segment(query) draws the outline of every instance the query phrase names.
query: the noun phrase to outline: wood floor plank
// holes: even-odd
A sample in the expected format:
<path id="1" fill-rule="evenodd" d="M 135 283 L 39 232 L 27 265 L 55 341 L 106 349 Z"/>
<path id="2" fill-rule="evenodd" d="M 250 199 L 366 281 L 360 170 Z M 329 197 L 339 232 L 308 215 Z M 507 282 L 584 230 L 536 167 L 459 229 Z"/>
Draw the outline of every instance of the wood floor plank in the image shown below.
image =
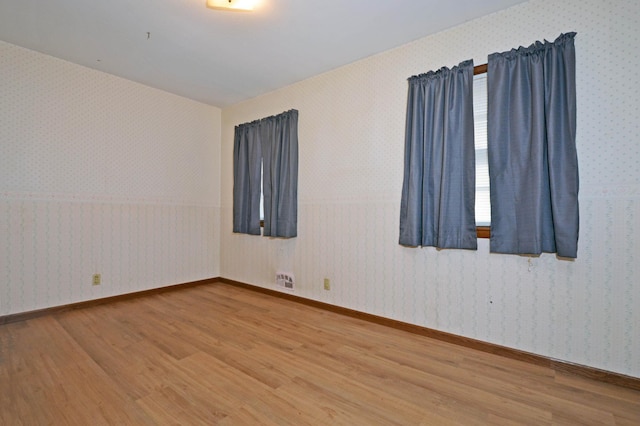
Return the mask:
<path id="1" fill-rule="evenodd" d="M 573 411 L 572 418 L 584 418 L 586 422 L 600 422 L 604 424 L 609 424 L 612 418 L 621 413 L 625 413 L 628 401 L 620 403 L 615 392 L 619 388 L 613 385 L 601 383 L 597 388 L 591 389 L 587 385 L 593 381 L 574 376 L 564 379 L 562 373 L 554 373 L 551 384 L 525 375 L 515 376 L 512 372 L 496 366 L 470 359 L 465 359 L 459 367 L 477 373 L 477 380 L 483 383 L 488 387 L 499 388 L 501 393 L 537 406 L 549 408 L 555 414 L 553 418 L 558 419 L 561 412 L 564 415 Z M 640 410 L 634 416 L 635 421 L 640 425 Z M 611 388 L 612 393 L 603 393 L 602 389 Z M 620 395 L 628 396 L 625 392 Z"/>
<path id="2" fill-rule="evenodd" d="M 492 393 L 471 385 L 463 372 L 458 370 L 458 375 L 452 376 L 442 364 L 433 366 L 426 362 L 422 370 L 397 363 L 366 352 L 361 349 L 343 346 L 333 356 L 333 363 L 349 365 L 358 370 L 360 375 L 372 371 L 380 377 L 392 376 L 396 377 L 404 384 L 413 384 L 419 395 L 435 393 L 442 395 L 458 404 L 479 409 L 487 413 L 491 413 L 509 418 L 517 418 L 524 424 L 548 424 L 551 417 L 550 413 L 545 410 L 520 403 L 515 399 L 505 400 L 496 392 Z"/>
<path id="3" fill-rule="evenodd" d="M 39 318 L 27 321 L 27 327 L 21 329 L 21 333 L 15 337 L 10 357 L 16 359 L 20 358 L 18 370 L 9 375 L 8 380 L 0 379 L 0 394 L 10 395 L 10 403 L 5 406 L 3 401 L 3 416 L 8 424 L 14 424 L 17 420 L 26 424 L 46 424 L 52 423 L 67 424 L 108 424 L 125 423 L 148 424 L 146 415 L 135 407 L 129 399 L 123 397 L 109 377 L 77 344 L 64 330 L 59 323 L 48 318 Z"/>
<path id="4" fill-rule="evenodd" d="M 0 424 L 17 425 L 62 424 L 66 425 L 107 424 L 331 425 L 640 425 L 640 392 L 553 370 L 550 366 L 530 364 L 462 347 L 238 287 L 218 283 L 191 287 L 0 325 Z"/>

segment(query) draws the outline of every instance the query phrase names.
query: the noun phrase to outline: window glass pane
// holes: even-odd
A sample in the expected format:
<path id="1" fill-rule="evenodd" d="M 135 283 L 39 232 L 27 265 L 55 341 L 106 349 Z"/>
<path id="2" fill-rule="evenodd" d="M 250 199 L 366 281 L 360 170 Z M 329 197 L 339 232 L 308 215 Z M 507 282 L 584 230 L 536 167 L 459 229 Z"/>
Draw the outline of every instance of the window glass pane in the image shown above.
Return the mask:
<path id="1" fill-rule="evenodd" d="M 261 178 L 260 189 L 260 204 L 259 209 L 260 213 L 260 220 L 263 221 L 264 219 L 264 207 L 263 186 L 263 167 L 261 162 L 261 169 L 260 174 Z"/>
<path id="2" fill-rule="evenodd" d="M 477 226 L 489 226 L 491 217 L 489 185 L 487 146 L 487 79 L 485 74 L 474 75 L 473 95 L 474 101 L 474 129 L 476 161 L 476 196 L 475 213 Z"/>

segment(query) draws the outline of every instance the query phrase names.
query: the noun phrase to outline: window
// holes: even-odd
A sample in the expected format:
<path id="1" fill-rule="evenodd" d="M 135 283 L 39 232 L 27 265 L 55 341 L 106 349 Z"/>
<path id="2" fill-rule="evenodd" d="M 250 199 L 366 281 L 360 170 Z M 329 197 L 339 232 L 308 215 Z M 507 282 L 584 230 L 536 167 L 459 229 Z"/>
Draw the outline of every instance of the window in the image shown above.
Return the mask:
<path id="1" fill-rule="evenodd" d="M 297 236 L 297 184 L 298 162 L 298 136 L 297 132 L 298 110 L 290 110 L 278 115 L 239 125 L 235 127 L 234 147 L 233 232 L 260 236 L 260 227 L 263 227 L 262 236 L 289 238 Z"/>
<path id="2" fill-rule="evenodd" d="M 262 188 L 263 188 L 263 166 L 261 162 L 260 179 L 260 205 L 259 209 L 260 225 L 261 228 L 264 228 L 264 192 Z"/>
<path id="3" fill-rule="evenodd" d="M 477 229 L 477 236 L 480 238 L 488 238 L 490 234 L 489 228 L 491 219 L 490 190 L 488 164 L 487 133 L 487 82 L 486 65 L 474 66 L 473 94 L 474 104 L 474 139 L 476 162 L 476 188 L 475 213 Z"/>
<path id="4" fill-rule="evenodd" d="M 536 42 L 529 47 L 488 55 L 488 65 L 473 67 L 473 60 L 466 60 L 450 69 L 445 67 L 409 78 L 405 139 L 404 172 L 400 210 L 399 244 L 411 247 L 433 246 L 440 248 L 477 249 L 477 238 L 491 238 L 490 252 L 494 253 L 517 254 L 557 253 L 559 257 L 576 258 L 579 220 L 578 199 L 578 172 L 575 139 L 576 118 L 574 33 L 561 34 L 555 42 Z"/>

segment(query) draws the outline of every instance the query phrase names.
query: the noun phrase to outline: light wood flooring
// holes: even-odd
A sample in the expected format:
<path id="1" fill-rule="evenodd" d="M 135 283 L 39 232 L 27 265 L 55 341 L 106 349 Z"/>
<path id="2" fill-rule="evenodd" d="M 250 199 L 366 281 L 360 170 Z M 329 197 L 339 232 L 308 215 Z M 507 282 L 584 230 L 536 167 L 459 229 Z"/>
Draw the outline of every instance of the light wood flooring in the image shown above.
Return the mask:
<path id="1" fill-rule="evenodd" d="M 469 349 L 229 285 L 215 283 L 56 314 L 0 326 L 0 425 L 109 425 L 168 424 L 197 425 L 511 425 L 520 424 L 543 425 L 640 425 L 640 392 Z"/>

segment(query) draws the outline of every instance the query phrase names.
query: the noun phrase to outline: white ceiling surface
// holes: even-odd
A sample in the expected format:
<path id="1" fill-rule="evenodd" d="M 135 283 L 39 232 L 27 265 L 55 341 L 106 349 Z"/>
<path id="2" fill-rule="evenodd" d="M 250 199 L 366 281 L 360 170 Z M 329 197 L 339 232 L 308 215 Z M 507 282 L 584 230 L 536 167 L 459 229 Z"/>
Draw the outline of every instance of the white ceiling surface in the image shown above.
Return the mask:
<path id="1" fill-rule="evenodd" d="M 426 36 L 525 1 L 519 0 L 263 0 L 254 13 L 208 10 L 203 0 L 0 0 L 0 40 L 37 51 L 222 108 Z"/>

